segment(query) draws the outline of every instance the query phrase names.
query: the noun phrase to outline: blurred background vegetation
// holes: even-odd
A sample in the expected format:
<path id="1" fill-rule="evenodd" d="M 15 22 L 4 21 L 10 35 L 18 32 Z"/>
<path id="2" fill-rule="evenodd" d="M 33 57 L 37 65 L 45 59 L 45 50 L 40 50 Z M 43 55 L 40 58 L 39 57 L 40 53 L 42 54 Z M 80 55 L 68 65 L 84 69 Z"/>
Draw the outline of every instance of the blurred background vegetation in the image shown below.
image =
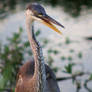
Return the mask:
<path id="1" fill-rule="evenodd" d="M 0 92 L 13 92 L 10 90 L 14 90 L 16 82 L 16 79 L 19 68 L 24 62 L 26 60 L 25 55 L 30 57 L 31 55 L 32 57 L 32 53 L 30 49 L 29 42 L 22 39 L 22 37 L 24 30 L 22 27 L 20 27 L 18 32 L 13 33 L 12 37 L 8 37 L 7 39 L 7 43 L 3 44 L 2 40 L 0 43 Z M 41 38 L 42 44 L 43 49 L 47 48 L 47 52 L 48 53 L 47 58 L 47 62 L 56 74 L 58 74 L 58 72 L 61 72 L 69 75 L 70 76 L 62 77 L 57 77 L 57 81 L 60 82 L 68 80 L 72 80 L 72 84 L 75 85 L 76 91 L 77 92 L 81 92 L 82 85 L 86 90 L 88 92 L 92 92 L 92 90 L 89 86 L 88 83 L 91 82 L 92 78 L 92 73 L 88 72 L 85 72 L 81 64 L 77 64 L 73 62 L 76 59 L 70 54 L 75 54 L 79 61 L 80 60 L 83 58 L 83 52 L 79 51 L 78 53 L 77 51 L 77 56 L 75 50 L 71 48 L 70 50 L 69 48 L 69 55 L 67 55 L 67 57 L 62 54 L 62 56 L 59 51 L 60 50 L 49 48 L 48 49 L 47 47 L 50 42 L 49 39 L 45 38 Z M 36 2 L 43 3 L 46 5 L 50 5 L 53 7 L 59 6 L 62 7 L 65 12 L 73 17 L 79 17 L 81 11 L 85 9 L 85 11 L 92 8 L 92 0 L 31 0 L 31 3 L 32 2 Z M 6 16 L 8 12 L 13 11 L 14 11 L 17 5 L 23 6 L 27 6 L 25 5 L 30 2 L 30 0 L 1 0 L 0 3 L 0 18 L 2 18 L 2 16 Z M 53 55 L 58 56 L 59 54 L 61 55 L 60 58 L 61 62 L 64 62 L 65 60 L 70 61 L 64 67 L 62 70 L 60 67 L 54 65 L 54 61 Z M 62 48 L 63 43 L 64 44 L 68 46 L 74 42 L 68 37 L 66 37 L 64 42 L 57 45 L 61 48 Z M 77 66 L 81 66 L 81 71 L 78 70 L 74 71 L 72 70 Z M 36 35 L 38 38 L 40 34 L 41 36 L 41 30 L 36 30 Z M 87 77 L 84 81 L 82 80 L 84 76 L 88 76 Z"/>
<path id="2" fill-rule="evenodd" d="M 7 11 L 12 10 L 17 6 L 15 5 L 19 4 L 23 5 L 29 2 L 37 2 L 41 3 L 39 2 L 46 4 L 50 4 L 54 7 L 58 5 L 62 7 L 63 7 L 64 11 L 65 11 L 74 17 L 76 17 L 80 15 L 81 10 L 85 9 L 88 10 L 86 9 L 91 9 L 92 7 L 92 0 L 1 0 L 0 3 L 0 13 L 6 12 Z"/>
<path id="3" fill-rule="evenodd" d="M 19 32 L 15 33 L 12 34 L 14 35 L 10 38 L 9 36 L 7 39 L 7 44 L 2 45 L 2 42 L 0 42 L 0 92 L 12 92 L 12 91 L 14 92 L 14 90 L 16 83 L 17 74 L 20 67 L 24 62 L 26 59 L 25 55 L 26 56 L 32 57 L 32 53 L 30 49 L 30 45 L 28 41 L 23 41 L 22 36 L 24 30 L 21 28 L 19 28 Z M 81 66 L 82 69 L 82 65 L 80 63 L 80 65 L 73 62 L 72 62 L 74 58 L 74 57 L 71 56 L 71 55 L 66 56 L 68 57 L 63 56 L 63 53 L 60 57 L 61 61 L 62 62 L 66 60 L 70 61 L 66 63 L 69 63 L 63 67 L 65 68 L 62 69 L 57 66 L 53 66 L 54 62 L 54 59 L 52 55 L 53 53 L 56 56 L 58 56 L 59 52 L 59 50 L 48 48 L 47 50 L 48 56 L 46 60 L 48 64 L 53 70 L 56 75 L 59 71 L 63 73 L 69 74 L 69 76 L 65 77 L 57 77 L 57 81 L 60 82 L 64 81 L 69 80 L 71 79 L 73 84 L 76 86 L 76 92 L 79 92 L 81 88 L 82 82 L 82 77 L 86 75 L 88 76 L 87 79 L 84 80 L 84 84 L 83 84 L 85 88 L 88 92 L 92 92 L 92 91 L 88 86 L 87 84 L 92 80 L 92 74 L 89 72 L 84 72 L 84 70 L 77 70 L 73 72 L 74 67 L 78 66 L 77 65 Z M 49 44 L 49 40 L 46 38 L 40 38 L 44 40 L 42 40 L 43 46 L 42 44 L 43 49 L 48 47 L 46 46 Z M 67 37 L 64 43 L 64 44 L 68 45 L 72 43 L 72 41 Z M 83 56 L 82 52 L 78 52 L 77 54 L 77 58 L 80 60 L 81 60 Z M 40 30 L 36 30 L 38 31 L 34 34 L 38 37 L 40 34 L 41 36 L 41 32 Z M 73 50 L 75 49 L 70 49 L 69 51 L 70 55 L 72 53 L 74 54 L 77 53 Z M 63 47 L 60 45 L 59 43 L 59 47 Z M 81 77 L 81 81 L 80 79 Z"/>

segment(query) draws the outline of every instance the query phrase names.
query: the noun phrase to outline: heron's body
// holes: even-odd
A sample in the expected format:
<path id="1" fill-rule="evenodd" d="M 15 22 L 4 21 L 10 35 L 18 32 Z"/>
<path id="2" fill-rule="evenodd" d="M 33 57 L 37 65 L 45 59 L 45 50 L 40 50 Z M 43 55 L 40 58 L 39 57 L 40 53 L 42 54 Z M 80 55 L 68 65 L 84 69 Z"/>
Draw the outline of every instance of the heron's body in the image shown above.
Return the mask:
<path id="1" fill-rule="evenodd" d="M 17 83 L 16 88 L 17 88 L 16 92 L 35 92 L 36 87 L 35 89 L 34 86 L 33 87 L 35 81 L 32 81 L 36 79 L 32 79 L 32 78 L 34 74 L 34 60 L 33 60 L 26 62 L 20 69 L 18 74 L 19 76 L 21 72 L 21 76 L 25 75 L 26 72 L 26 74 L 28 77 L 23 79 L 19 78 L 21 79 L 17 81 Z M 48 65 L 45 64 L 46 74 L 46 88 L 45 92 L 60 92 L 56 79 L 56 77 L 52 70 L 50 69 Z M 31 77 L 32 80 L 30 80 Z M 24 72 L 22 72 L 23 70 Z"/>
<path id="2" fill-rule="evenodd" d="M 18 75 L 18 80 L 16 85 L 16 89 L 15 92 L 60 92 L 59 88 L 57 84 L 55 75 L 54 74 L 50 68 L 45 64 L 43 56 L 42 49 L 38 41 L 37 41 L 34 33 L 33 24 L 34 21 L 37 20 L 43 23 L 48 26 L 54 30 L 59 33 L 61 33 L 52 23 L 56 24 L 62 27 L 65 27 L 59 23 L 55 20 L 51 18 L 51 17 L 47 15 L 43 7 L 40 5 L 36 3 L 33 3 L 31 4 L 27 7 L 26 14 L 26 25 L 28 36 L 29 42 L 32 49 L 32 50 L 34 57 L 34 61 L 31 61 L 26 63 L 21 67 L 19 72 Z"/>

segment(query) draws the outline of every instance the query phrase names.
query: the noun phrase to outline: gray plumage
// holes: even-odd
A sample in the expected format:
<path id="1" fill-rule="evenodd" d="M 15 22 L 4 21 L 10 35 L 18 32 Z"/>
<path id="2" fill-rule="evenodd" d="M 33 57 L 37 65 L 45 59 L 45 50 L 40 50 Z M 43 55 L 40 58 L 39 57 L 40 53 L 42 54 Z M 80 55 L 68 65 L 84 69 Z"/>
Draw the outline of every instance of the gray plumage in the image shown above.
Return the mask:
<path id="1" fill-rule="evenodd" d="M 40 4 L 36 3 L 32 3 L 28 5 L 26 9 L 30 9 L 34 14 L 35 15 L 41 14 L 42 15 L 46 15 L 46 11 L 45 10 Z"/>

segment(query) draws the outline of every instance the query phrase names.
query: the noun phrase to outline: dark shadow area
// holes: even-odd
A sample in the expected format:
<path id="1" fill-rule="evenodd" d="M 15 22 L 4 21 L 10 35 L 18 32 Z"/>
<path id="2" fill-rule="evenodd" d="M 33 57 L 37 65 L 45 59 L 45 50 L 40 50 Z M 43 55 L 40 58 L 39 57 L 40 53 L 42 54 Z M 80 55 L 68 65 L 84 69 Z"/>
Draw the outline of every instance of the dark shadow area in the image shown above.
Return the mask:
<path id="1" fill-rule="evenodd" d="M 23 5 L 30 2 L 37 2 L 41 3 L 48 4 L 52 5 L 54 7 L 58 5 L 62 7 L 63 7 L 64 11 L 65 11 L 71 15 L 71 16 L 75 17 L 79 16 L 82 9 L 88 9 L 92 8 L 92 0 L 30 0 L 32 1 L 28 0 L 4 0 L 0 1 L 0 14 L 1 14 L 10 10 L 12 10 L 17 6 L 15 5 L 19 4 Z"/>

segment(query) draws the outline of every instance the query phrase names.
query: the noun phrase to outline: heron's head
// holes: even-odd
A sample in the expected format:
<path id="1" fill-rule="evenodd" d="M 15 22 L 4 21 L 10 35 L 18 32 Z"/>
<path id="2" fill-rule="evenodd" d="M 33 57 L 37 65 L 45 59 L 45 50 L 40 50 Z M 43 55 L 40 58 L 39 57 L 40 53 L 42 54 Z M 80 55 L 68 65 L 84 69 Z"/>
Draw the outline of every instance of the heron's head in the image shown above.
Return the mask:
<path id="1" fill-rule="evenodd" d="M 52 24 L 55 24 L 62 27 L 63 28 L 65 27 L 58 22 L 46 14 L 45 10 L 44 9 L 40 4 L 36 3 L 31 3 L 33 4 L 29 4 L 27 7 L 26 12 L 27 17 L 31 17 L 29 18 L 33 21 L 36 20 L 41 22 L 55 31 L 61 34 L 61 32 Z"/>

